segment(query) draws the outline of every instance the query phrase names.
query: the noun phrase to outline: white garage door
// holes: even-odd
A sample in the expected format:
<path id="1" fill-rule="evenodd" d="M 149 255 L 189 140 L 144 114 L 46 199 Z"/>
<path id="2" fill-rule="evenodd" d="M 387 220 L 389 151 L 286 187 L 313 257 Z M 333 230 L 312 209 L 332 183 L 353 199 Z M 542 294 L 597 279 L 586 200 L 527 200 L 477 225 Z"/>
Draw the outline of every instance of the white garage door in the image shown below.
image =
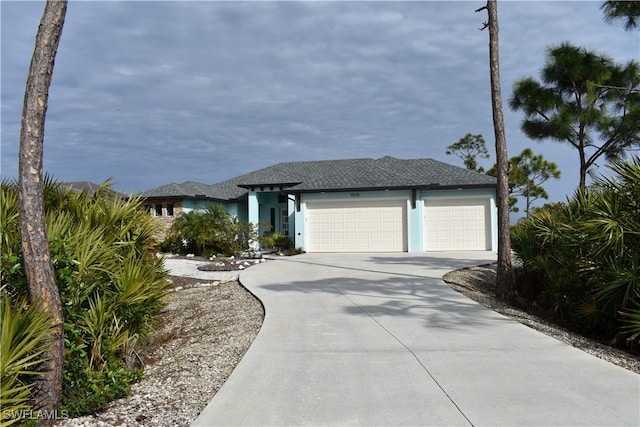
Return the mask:
<path id="1" fill-rule="evenodd" d="M 426 251 L 461 250 L 490 250 L 490 226 L 489 201 L 485 199 L 444 199 L 438 200 L 424 199 L 424 247 Z"/>
<path id="2" fill-rule="evenodd" d="M 308 203 L 306 209 L 307 252 L 401 252 L 407 250 L 406 237 L 406 201 L 398 200 L 394 201 L 322 202 Z"/>

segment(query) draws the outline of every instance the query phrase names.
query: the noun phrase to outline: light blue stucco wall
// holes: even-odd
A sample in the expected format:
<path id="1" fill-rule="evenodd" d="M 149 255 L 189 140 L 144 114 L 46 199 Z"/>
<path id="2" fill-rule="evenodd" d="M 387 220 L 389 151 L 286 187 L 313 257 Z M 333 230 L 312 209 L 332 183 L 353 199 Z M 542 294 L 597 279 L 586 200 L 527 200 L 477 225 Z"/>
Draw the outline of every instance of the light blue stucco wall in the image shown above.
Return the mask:
<path id="1" fill-rule="evenodd" d="M 289 236 L 292 237 L 295 229 L 293 216 L 295 208 L 295 204 L 290 200 L 281 204 L 278 199 L 279 191 L 250 191 L 248 197 L 248 214 L 249 222 L 260 226 L 259 230 L 260 234 L 271 232 L 271 209 L 274 209 L 275 218 L 274 231 L 278 232 L 282 232 L 282 215 L 283 211 L 287 210 L 289 221 Z"/>
<path id="2" fill-rule="evenodd" d="M 310 193 L 301 194 L 300 211 L 298 212 L 290 208 L 290 213 L 293 212 L 294 219 L 289 222 L 295 224 L 295 246 L 306 250 L 305 234 L 306 230 L 307 203 L 326 201 L 366 201 L 386 199 L 391 200 L 404 200 L 406 204 L 406 213 L 407 233 L 406 240 L 408 252 L 423 252 L 424 234 L 423 226 L 424 198 L 431 198 L 443 199 L 450 198 L 479 198 L 486 199 L 489 205 L 491 229 L 491 250 L 495 251 L 497 247 L 497 212 L 495 200 L 495 189 L 465 189 L 463 190 L 428 190 L 416 191 L 416 198 L 415 207 L 412 206 L 412 190 L 368 191 L 344 192 Z"/>
<path id="3" fill-rule="evenodd" d="M 241 205 L 237 203 L 219 202 L 214 202 L 205 200 L 201 200 L 185 199 L 183 202 L 183 209 L 185 213 L 196 210 L 202 210 L 206 209 L 210 205 L 218 205 L 222 207 L 233 216 L 238 217 L 242 221 L 246 221 L 246 214 L 245 209 Z"/>

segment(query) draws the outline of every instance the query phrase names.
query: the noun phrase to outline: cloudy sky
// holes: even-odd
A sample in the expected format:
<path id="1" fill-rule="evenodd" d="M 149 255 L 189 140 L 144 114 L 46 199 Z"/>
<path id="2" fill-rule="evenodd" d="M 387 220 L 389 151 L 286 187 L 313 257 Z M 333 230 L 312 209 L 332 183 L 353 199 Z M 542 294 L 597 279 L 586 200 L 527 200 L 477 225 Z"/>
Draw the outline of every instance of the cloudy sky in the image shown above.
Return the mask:
<path id="1" fill-rule="evenodd" d="M 479 31 L 487 12 L 474 13 L 483 1 L 347 2 L 222 2 L 206 1 L 158 2 L 72 1 L 69 5 L 51 87 L 45 137 L 45 169 L 60 181 L 88 180 L 100 183 L 112 176 L 117 190 L 135 192 L 186 180 L 214 183 L 283 161 L 296 161 L 366 157 L 433 158 L 461 165 L 458 158 L 445 155 L 445 148 L 468 133 L 482 134 L 491 150 L 494 145 L 488 71 L 488 31 Z M 502 81 L 508 149 L 511 157 L 528 146 L 560 166 L 564 178 L 547 186 L 552 200 L 563 200 L 578 184 L 577 153 L 560 143 L 531 141 L 519 130 L 523 114 L 510 111 L 507 103 L 514 81 L 525 76 L 538 76 L 548 46 L 566 41 L 609 55 L 620 63 L 640 58 L 640 32 L 625 32 L 621 25 L 604 23 L 598 1 L 500 1 L 499 6 Z M 43 2 L 1 1 L 1 176 L 16 178 L 20 119 L 24 86 Z M 494 155 L 483 163 L 488 169 L 494 162 Z"/>

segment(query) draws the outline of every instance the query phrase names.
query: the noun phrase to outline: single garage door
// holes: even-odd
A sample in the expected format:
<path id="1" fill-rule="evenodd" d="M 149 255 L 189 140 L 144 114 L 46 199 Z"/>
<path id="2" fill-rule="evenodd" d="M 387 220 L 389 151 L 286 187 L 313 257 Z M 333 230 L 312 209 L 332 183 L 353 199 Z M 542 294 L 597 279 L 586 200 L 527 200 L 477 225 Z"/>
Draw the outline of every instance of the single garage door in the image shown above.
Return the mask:
<path id="1" fill-rule="evenodd" d="M 392 200 L 390 201 L 361 201 L 323 202 L 307 203 L 306 212 L 307 252 L 401 252 L 407 250 L 406 237 L 406 200 Z"/>
<path id="2" fill-rule="evenodd" d="M 424 247 L 426 251 L 463 250 L 490 250 L 490 227 L 489 200 L 485 199 L 424 199 Z"/>

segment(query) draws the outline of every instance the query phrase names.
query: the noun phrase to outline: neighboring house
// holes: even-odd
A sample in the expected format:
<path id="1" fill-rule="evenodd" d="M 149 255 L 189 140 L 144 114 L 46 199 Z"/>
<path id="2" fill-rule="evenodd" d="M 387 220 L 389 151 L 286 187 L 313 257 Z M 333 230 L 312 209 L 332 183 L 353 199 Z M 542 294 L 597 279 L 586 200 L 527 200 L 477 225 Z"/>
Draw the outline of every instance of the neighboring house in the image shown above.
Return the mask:
<path id="1" fill-rule="evenodd" d="M 72 190 L 78 193 L 87 192 L 91 196 L 96 195 L 94 194 L 100 189 L 101 185 L 93 182 L 87 181 L 65 181 L 58 184 L 62 189 L 67 189 Z M 125 200 L 128 196 L 124 194 L 109 188 L 109 192 L 114 196 Z"/>
<path id="2" fill-rule="evenodd" d="M 497 250 L 496 180 L 492 177 L 431 159 L 402 159 L 385 157 L 378 159 L 356 159 L 281 163 L 214 185 L 194 183 L 173 184 L 143 193 L 159 217 L 167 214 L 172 203 L 174 216 L 178 214 L 177 205 L 183 210 L 196 209 L 210 202 L 220 203 L 240 218 L 262 226 L 261 232 L 276 232 L 289 236 L 296 246 L 310 252 L 413 252 L 455 250 Z"/>

